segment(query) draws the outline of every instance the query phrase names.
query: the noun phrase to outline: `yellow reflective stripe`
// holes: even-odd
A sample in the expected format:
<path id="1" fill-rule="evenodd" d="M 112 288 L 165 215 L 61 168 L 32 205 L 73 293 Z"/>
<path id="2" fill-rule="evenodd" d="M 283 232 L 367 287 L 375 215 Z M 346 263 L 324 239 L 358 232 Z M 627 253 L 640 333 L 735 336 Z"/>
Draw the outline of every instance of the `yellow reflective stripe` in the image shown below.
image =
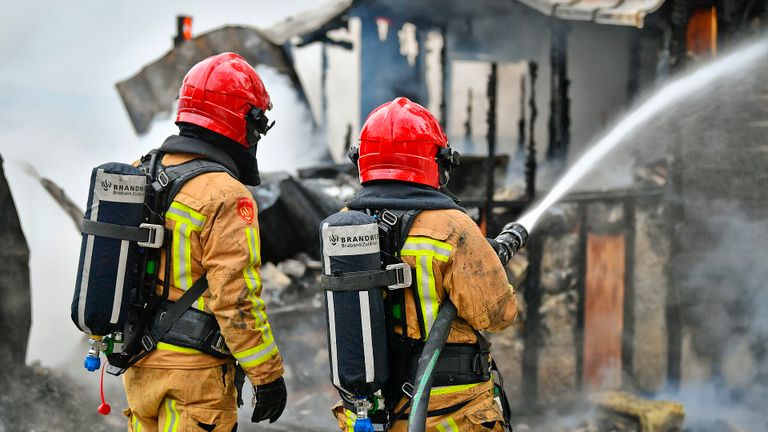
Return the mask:
<path id="1" fill-rule="evenodd" d="M 237 353 L 233 354 L 242 367 L 246 368 L 256 366 L 265 362 L 278 353 L 278 349 L 273 338 L 271 338 L 263 343 L 253 348 Z"/>
<path id="2" fill-rule="evenodd" d="M 401 256 L 413 256 L 415 260 L 415 273 L 417 281 L 417 289 L 425 333 L 422 337 L 426 339 L 437 316 L 440 304 L 440 300 L 437 294 L 433 263 L 432 258 L 447 262 L 453 247 L 449 244 L 425 237 L 408 237 L 404 247 L 401 251 Z"/>
<path id="3" fill-rule="evenodd" d="M 141 425 L 137 417 L 134 414 L 133 419 L 133 431 L 136 432 L 140 432 L 141 430 Z"/>
<path id="4" fill-rule="evenodd" d="M 410 256 L 422 256 L 426 255 L 444 262 L 448 261 L 453 248 L 450 244 L 426 237 L 409 236 L 407 239 L 401 251 L 401 255 Z"/>
<path id="5" fill-rule="evenodd" d="M 179 420 L 178 422 L 179 414 L 176 407 L 176 401 L 171 399 L 166 399 L 165 407 L 166 415 L 166 419 L 165 423 L 164 432 L 177 432 L 178 428 Z"/>
<path id="6" fill-rule="evenodd" d="M 255 228 L 246 228 L 245 230 L 249 251 L 249 261 L 248 265 L 243 271 L 244 278 L 248 289 L 248 297 L 253 303 L 252 313 L 257 327 L 267 322 L 264 302 L 260 297 L 262 284 L 258 270 L 261 262 L 260 258 L 259 239 L 258 232 Z"/>
<path id="7" fill-rule="evenodd" d="M 249 261 L 248 265 L 243 271 L 244 278 L 248 291 L 248 299 L 251 300 L 253 306 L 251 312 L 254 318 L 254 328 L 262 333 L 263 338 L 266 342 L 273 339 L 265 308 L 265 303 L 260 297 L 262 288 L 262 284 L 258 270 L 260 263 L 260 250 L 258 230 L 255 228 L 246 228 L 245 232 L 249 250 Z"/>
<path id="8" fill-rule="evenodd" d="M 188 225 L 181 225 L 184 227 L 183 236 L 184 243 L 183 258 L 183 265 L 184 289 L 185 291 L 191 287 L 193 283 L 192 276 L 192 269 L 191 244 L 191 240 L 190 238 L 192 230 L 192 227 Z"/>
<path id="9" fill-rule="evenodd" d="M 427 244 L 432 245 L 438 248 L 443 249 L 449 252 L 453 250 L 453 246 L 448 243 L 433 239 L 428 237 L 418 236 L 408 236 L 406 240 L 406 245 L 411 244 Z"/>
<path id="10" fill-rule="evenodd" d="M 157 345 L 157 350 L 169 351 L 187 354 L 203 354 L 201 351 L 189 348 L 177 346 L 175 345 L 163 342 L 159 342 Z"/>
<path id="11" fill-rule="evenodd" d="M 346 419 L 347 432 L 354 432 L 354 424 L 356 420 L 356 415 L 351 411 L 347 409 L 345 409 Z"/>
<path id="12" fill-rule="evenodd" d="M 424 297 L 426 307 L 430 308 L 429 314 L 430 320 L 425 326 L 426 332 L 428 334 L 437 316 L 439 310 L 440 300 L 437 295 L 436 284 L 432 262 L 429 262 L 427 266 L 426 265 L 427 273 L 428 285 L 425 291 L 429 295 Z"/>
<path id="13" fill-rule="evenodd" d="M 456 423 L 452 417 L 449 418 L 439 423 L 436 427 L 439 432 L 459 432 L 459 429 Z"/>
<path id="14" fill-rule="evenodd" d="M 434 275 L 431 258 L 427 256 L 418 256 L 416 262 L 417 288 L 425 332 L 424 339 L 427 337 L 436 318 L 439 307 L 439 300 L 436 293 Z"/>
<path id="15" fill-rule="evenodd" d="M 192 255 L 191 251 L 192 247 L 191 236 L 192 232 L 197 232 L 201 231 L 206 218 L 201 214 L 189 207 L 179 202 L 174 201 L 169 209 L 166 213 L 167 218 L 175 221 L 173 232 L 173 238 L 171 247 L 172 255 L 172 271 L 174 286 L 185 291 L 189 289 L 193 284 L 192 261 Z M 197 301 L 197 308 L 202 311 L 205 308 L 204 299 L 201 295 Z"/>
<path id="16" fill-rule="evenodd" d="M 186 223 L 193 226 L 199 230 L 201 230 L 206 220 L 205 216 L 191 208 L 177 201 L 174 201 L 166 213 L 166 218 L 172 219 L 182 223 Z"/>
<path id="17" fill-rule="evenodd" d="M 471 384 L 448 386 L 433 387 L 430 392 L 430 395 L 434 396 L 437 395 L 442 395 L 454 393 L 462 391 L 478 386 L 483 383 L 471 383 Z"/>
<path id="18" fill-rule="evenodd" d="M 172 253 L 172 274 L 174 286 L 182 288 L 182 281 L 181 249 L 184 243 L 184 240 L 181 235 L 181 224 L 177 223 L 174 227 L 172 238 L 171 255 Z"/>
<path id="19" fill-rule="evenodd" d="M 245 229 L 248 242 L 250 259 L 249 264 L 252 265 L 257 264 L 261 265 L 260 256 L 260 242 L 258 230 L 255 228 L 247 228 Z"/>

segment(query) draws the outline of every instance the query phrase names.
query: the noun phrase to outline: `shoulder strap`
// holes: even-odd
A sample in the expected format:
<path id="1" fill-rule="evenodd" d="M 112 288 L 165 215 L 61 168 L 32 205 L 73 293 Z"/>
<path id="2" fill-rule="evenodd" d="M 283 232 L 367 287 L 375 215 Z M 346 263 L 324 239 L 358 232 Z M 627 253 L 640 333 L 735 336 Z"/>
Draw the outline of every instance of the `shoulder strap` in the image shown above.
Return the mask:
<path id="1" fill-rule="evenodd" d="M 386 246 L 381 245 L 386 248 L 385 252 L 394 256 L 399 256 L 399 252 L 403 247 L 415 218 L 421 211 L 420 209 L 411 209 L 407 210 L 382 210 L 379 216 L 379 222 L 380 232 L 387 237 L 385 242 Z"/>
<path id="2" fill-rule="evenodd" d="M 396 211 L 402 213 L 398 215 L 400 221 L 399 244 L 400 249 L 403 247 L 408 236 L 410 230 L 414 222 L 416 217 L 421 211 L 420 209 L 413 209 L 409 210 L 402 210 Z"/>
<path id="3" fill-rule="evenodd" d="M 159 325 L 154 329 L 148 327 L 144 335 L 141 339 L 141 344 L 143 351 L 131 358 L 127 365 L 123 367 L 109 366 L 108 371 L 111 375 L 119 376 L 126 370 L 140 361 L 156 349 L 158 343 L 168 332 L 176 322 L 192 305 L 204 292 L 208 287 L 207 279 L 204 276 L 199 279 L 172 305 L 161 319 Z"/>
<path id="4" fill-rule="evenodd" d="M 153 184 L 154 190 L 163 190 L 167 191 L 165 198 L 165 207 L 169 207 L 176 195 L 186 182 L 199 175 L 211 172 L 224 172 L 235 178 L 235 174 L 221 164 L 205 159 L 195 159 L 181 164 L 168 167 L 162 167 L 158 172 Z"/>

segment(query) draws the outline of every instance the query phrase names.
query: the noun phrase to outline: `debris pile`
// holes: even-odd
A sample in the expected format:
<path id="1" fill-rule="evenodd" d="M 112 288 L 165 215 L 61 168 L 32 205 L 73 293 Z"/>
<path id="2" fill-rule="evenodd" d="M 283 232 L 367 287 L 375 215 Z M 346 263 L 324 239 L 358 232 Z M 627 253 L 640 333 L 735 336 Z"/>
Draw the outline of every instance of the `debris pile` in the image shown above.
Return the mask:
<path id="1" fill-rule="evenodd" d="M 96 410 L 98 402 L 92 398 L 85 396 L 93 394 L 60 373 L 35 365 L 29 367 L 21 365 L 11 368 L 4 367 L 0 375 L 0 426 L 0 432 L 38 431 L 53 432 L 69 432 L 79 430 L 97 432 L 105 432 L 117 430 L 125 427 L 125 420 L 116 408 L 113 414 L 105 417 L 98 414 Z"/>

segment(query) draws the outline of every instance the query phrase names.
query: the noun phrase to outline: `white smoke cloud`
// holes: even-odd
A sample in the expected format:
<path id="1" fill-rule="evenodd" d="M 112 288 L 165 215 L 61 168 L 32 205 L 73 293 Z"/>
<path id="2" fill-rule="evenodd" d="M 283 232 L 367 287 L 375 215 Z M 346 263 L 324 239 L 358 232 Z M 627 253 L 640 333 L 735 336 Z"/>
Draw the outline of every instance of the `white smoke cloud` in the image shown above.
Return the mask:
<path id="1" fill-rule="evenodd" d="M 31 164 L 40 175 L 51 179 L 64 189 L 78 205 L 85 206 L 88 182 L 92 167 L 108 161 L 132 162 L 176 130 L 170 118 L 157 120 L 148 136 L 136 137 L 114 86 L 115 82 L 126 78 L 171 48 L 177 14 L 193 15 L 193 35 L 229 24 L 242 24 L 262 27 L 316 5 L 312 0 L 290 0 L 278 4 L 238 0 L 215 4 L 203 1 L 65 2 L 49 0 L 30 2 L 12 0 L 0 15 L 0 115 L 0 153 L 6 161 L 6 172 L 31 252 L 30 266 L 33 302 L 33 323 L 27 359 L 48 366 L 68 366 L 80 370 L 80 357 L 86 350 L 82 337 L 70 321 L 69 312 L 81 237 L 66 219 L 66 215 L 17 161 Z M 275 99 L 277 125 L 263 141 L 260 150 L 262 170 L 291 170 L 302 162 L 301 154 L 291 150 L 296 142 L 307 142 L 311 130 L 305 107 L 294 97 L 287 80 L 275 73 L 263 70 L 266 84 Z"/>

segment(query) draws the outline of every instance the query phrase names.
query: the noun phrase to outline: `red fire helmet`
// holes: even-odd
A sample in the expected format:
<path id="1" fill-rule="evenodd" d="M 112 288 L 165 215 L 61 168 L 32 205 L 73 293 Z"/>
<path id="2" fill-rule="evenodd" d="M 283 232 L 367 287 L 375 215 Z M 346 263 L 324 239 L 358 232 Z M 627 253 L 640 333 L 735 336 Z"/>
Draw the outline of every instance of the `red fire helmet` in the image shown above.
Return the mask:
<path id="1" fill-rule="evenodd" d="M 228 52 L 209 57 L 194 65 L 186 75 L 181 86 L 176 121 L 194 124 L 218 133 L 238 142 L 245 147 L 250 147 L 246 137 L 246 116 L 255 108 L 264 112 L 271 108 L 270 98 L 261 79 L 254 69 L 238 54 Z"/>
<path id="2" fill-rule="evenodd" d="M 447 181 L 448 170 L 458 162 L 458 153 L 452 152 L 448 145 L 446 136 L 436 118 L 424 107 L 404 97 L 400 97 L 391 102 L 385 103 L 371 112 L 362 128 L 359 140 L 358 156 L 352 155 L 353 160 L 357 159 L 361 183 L 377 180 L 398 180 L 426 185 L 437 189 Z"/>

